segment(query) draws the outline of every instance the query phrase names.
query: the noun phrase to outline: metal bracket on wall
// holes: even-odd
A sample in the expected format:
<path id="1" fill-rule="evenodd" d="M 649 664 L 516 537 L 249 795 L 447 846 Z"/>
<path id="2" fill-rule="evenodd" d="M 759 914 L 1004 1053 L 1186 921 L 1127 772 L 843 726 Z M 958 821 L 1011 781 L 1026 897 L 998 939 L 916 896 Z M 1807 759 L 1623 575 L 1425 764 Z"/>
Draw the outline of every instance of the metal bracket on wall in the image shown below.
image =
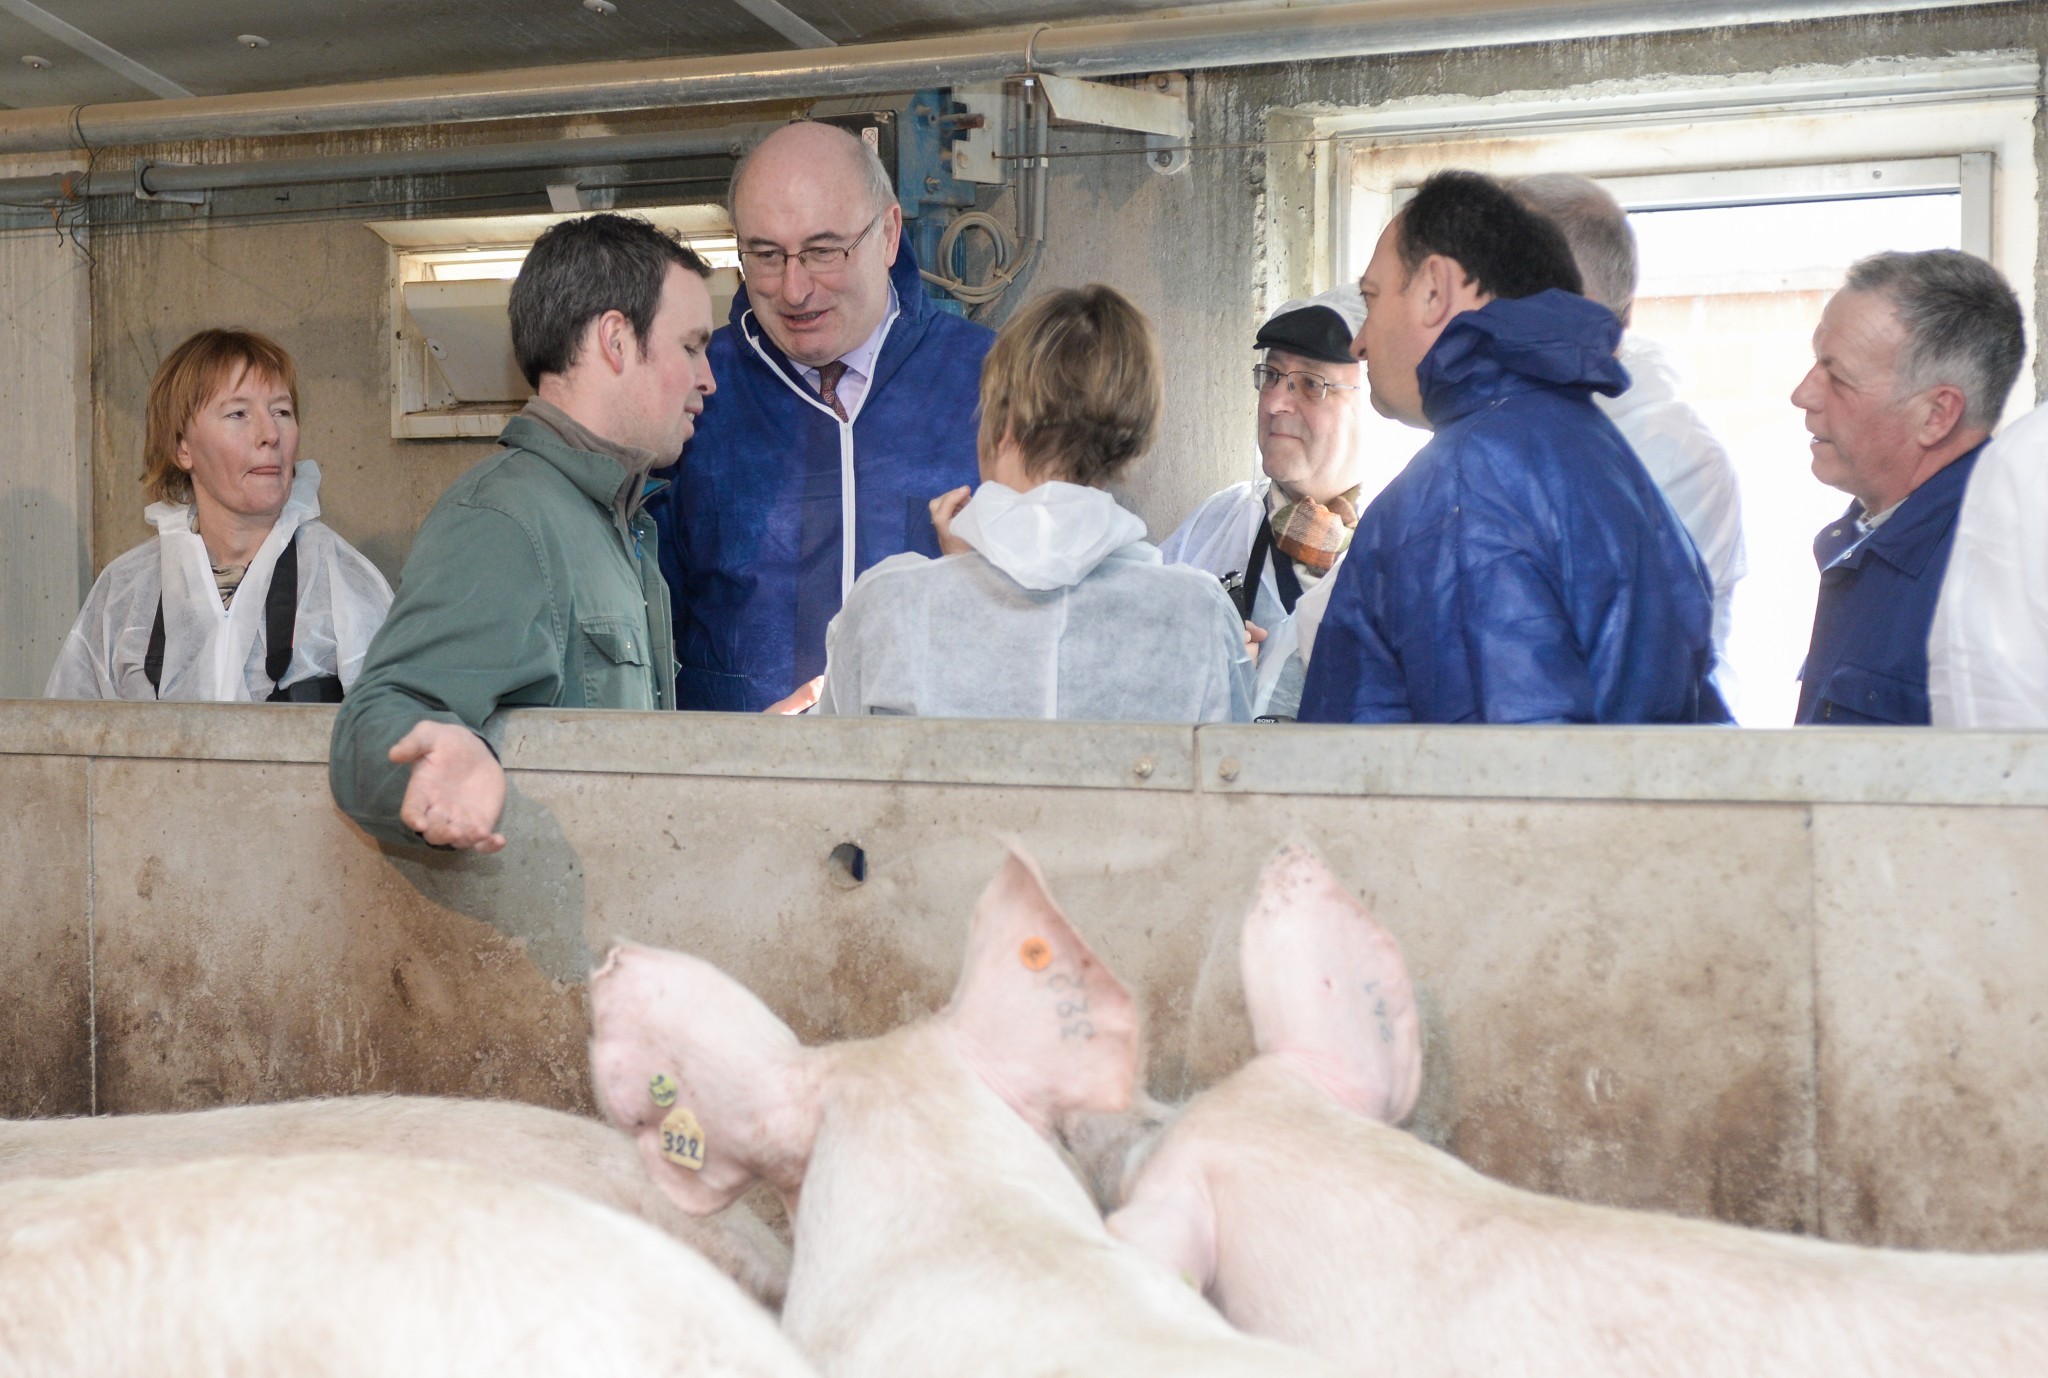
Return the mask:
<path id="1" fill-rule="evenodd" d="M 1043 74 L 1038 75 L 1054 116 L 1063 121 L 1143 133 L 1149 149 L 1148 162 L 1156 172 L 1171 176 L 1187 167 L 1191 125 L 1187 109 L 1188 82 L 1184 74 L 1157 74 L 1144 79 L 1144 86 L 1121 86 Z"/>
<path id="2" fill-rule="evenodd" d="M 952 146 L 952 175 L 961 180 L 984 185 L 1006 185 L 1012 175 L 1001 156 L 1011 136 L 1009 124 L 1011 97 L 1002 82 L 984 85 L 955 87 L 950 93 L 953 103 L 978 124 L 961 123 Z"/>
<path id="3" fill-rule="evenodd" d="M 137 158 L 135 165 L 135 184 L 134 195 L 138 201 L 205 205 L 209 194 L 203 190 L 174 191 L 153 191 L 148 184 L 148 174 L 152 168 L 186 167 L 191 165 L 155 161 L 145 158 Z"/>

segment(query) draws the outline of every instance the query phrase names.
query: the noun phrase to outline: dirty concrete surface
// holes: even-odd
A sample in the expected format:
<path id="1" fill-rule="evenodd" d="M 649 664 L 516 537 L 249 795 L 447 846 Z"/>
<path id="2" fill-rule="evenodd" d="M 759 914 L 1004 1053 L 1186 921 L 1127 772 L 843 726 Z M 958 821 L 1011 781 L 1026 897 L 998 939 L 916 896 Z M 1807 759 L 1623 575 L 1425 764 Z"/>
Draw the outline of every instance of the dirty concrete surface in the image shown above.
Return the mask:
<path id="1" fill-rule="evenodd" d="M 22 843 L 51 862 L 15 870 L 91 922 L 98 1044 L 82 1041 L 84 932 L 60 925 L 4 978 L 50 1011 L 15 1040 L 57 1069 L 33 1081 L 62 1088 L 96 1071 L 101 1110 L 136 1111 L 379 1090 L 501 1097 L 588 1111 L 581 959 L 620 937 L 696 952 L 752 986 L 807 1042 L 874 1035 L 941 1006 L 952 989 L 971 907 L 1013 835 L 1037 856 L 1060 903 L 1138 998 L 1155 1094 L 1178 1098 L 1231 1071 L 1250 1051 L 1236 978 L 1235 933 L 1262 862 L 1284 840 L 1309 840 L 1401 940 L 1419 982 L 1428 1062 L 1415 1131 L 1500 1179 L 1570 1197 L 1869 1242 L 1969 1248 L 2048 1245 L 2048 1202 L 2035 1188 L 2048 1137 L 2038 1084 L 2048 1033 L 2026 993 L 2047 956 L 2033 919 L 2037 837 L 2048 803 L 1963 807 L 1895 798 L 1879 733 L 1841 740 L 1852 761 L 1867 753 L 1883 804 L 1255 793 L 1171 789 L 1058 786 L 1056 762 L 1033 761 L 1036 786 L 901 778 L 895 751 L 871 768 L 829 739 L 853 726 L 790 720 L 747 779 L 692 770 L 727 753 L 717 720 L 618 714 L 527 715 L 514 752 L 510 860 L 386 855 L 335 812 L 317 761 L 206 760 L 198 750 L 209 722 L 240 752 L 245 708 L 179 718 L 180 756 L 147 759 L 128 719 L 88 734 L 68 707 L 45 755 L 22 723 L 39 705 L 0 705 L 1 758 L 45 832 Z M 523 768 L 521 752 L 560 762 L 579 744 L 603 760 L 643 759 L 639 772 Z M 1956 756 L 2003 789 L 2001 745 L 1957 735 Z M 948 737 L 972 761 L 1001 759 L 1005 726 Z M 1474 739 L 1467 753 L 1498 793 L 1500 749 Z M 19 1114 L 81 1109 L 75 1092 L 26 1103 Z M 864 880 L 833 858 L 846 845 L 864 849 Z M 1939 784 L 1944 802 L 1970 784 L 1961 765 Z M 794 780 L 827 759 L 850 778 Z M 1395 728 L 1386 749 L 1413 751 L 1420 734 Z M 70 1030 L 48 1054 L 43 1026 Z M 1436 791 L 1458 762 L 1432 766 Z"/>
<path id="2" fill-rule="evenodd" d="M 100 1033 L 99 1104 L 105 1112 L 175 1110 L 304 1096 L 392 1091 L 519 1099 L 562 1109 L 591 1110 L 585 1063 L 588 1023 L 580 987 L 545 975 L 527 956 L 520 941 L 426 898 L 340 819 L 327 795 L 325 766 L 128 760 L 95 763 L 95 965 Z"/>
<path id="3" fill-rule="evenodd" d="M 0 1117 L 88 1114 L 93 1108 L 89 853 L 82 841 L 89 835 L 88 762 L 81 758 L 0 756 L 0 798 L 10 802 L 0 812 L 0 994 Z"/>

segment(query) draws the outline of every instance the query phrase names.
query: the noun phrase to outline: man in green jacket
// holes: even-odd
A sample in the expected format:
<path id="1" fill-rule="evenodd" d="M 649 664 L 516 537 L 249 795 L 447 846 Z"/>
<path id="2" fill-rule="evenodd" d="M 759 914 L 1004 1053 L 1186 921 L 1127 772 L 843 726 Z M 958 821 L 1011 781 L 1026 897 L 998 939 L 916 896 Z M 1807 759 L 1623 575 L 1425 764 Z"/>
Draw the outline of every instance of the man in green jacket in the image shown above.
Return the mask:
<path id="1" fill-rule="evenodd" d="M 407 559 L 396 600 L 336 721 L 330 752 L 330 783 L 338 805 L 372 835 L 392 842 L 497 852 L 507 784 L 495 754 L 479 732 L 500 707 L 534 706 L 666 709 L 673 706 L 674 668 L 669 594 L 659 569 L 654 524 L 642 511 L 652 470 L 674 464 L 714 383 L 706 353 L 713 322 L 704 260 L 642 220 L 602 213 L 553 227 L 535 243 L 511 292 L 510 315 L 515 356 L 537 395 L 499 436 L 501 451 L 460 478 L 429 512 Z"/>

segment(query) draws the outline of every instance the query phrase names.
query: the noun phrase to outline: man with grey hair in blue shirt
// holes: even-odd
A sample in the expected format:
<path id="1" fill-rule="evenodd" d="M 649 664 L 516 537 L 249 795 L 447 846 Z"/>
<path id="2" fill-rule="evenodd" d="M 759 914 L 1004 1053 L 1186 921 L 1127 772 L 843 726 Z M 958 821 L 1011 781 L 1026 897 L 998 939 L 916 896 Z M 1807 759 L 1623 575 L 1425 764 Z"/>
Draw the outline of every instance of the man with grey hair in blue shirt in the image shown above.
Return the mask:
<path id="1" fill-rule="evenodd" d="M 1854 264 L 1843 288 L 1827 304 L 1813 340 L 1815 362 L 1790 397 L 1805 414 L 1814 475 L 1854 499 L 1842 517 L 1824 529 L 1813 543 L 1821 584 L 1796 717 L 1798 724 L 1929 724 L 1928 639 L 1966 487 L 2019 372 L 2026 345 L 2019 303 L 2010 286 L 1991 264 L 1961 251 L 1879 254 Z"/>

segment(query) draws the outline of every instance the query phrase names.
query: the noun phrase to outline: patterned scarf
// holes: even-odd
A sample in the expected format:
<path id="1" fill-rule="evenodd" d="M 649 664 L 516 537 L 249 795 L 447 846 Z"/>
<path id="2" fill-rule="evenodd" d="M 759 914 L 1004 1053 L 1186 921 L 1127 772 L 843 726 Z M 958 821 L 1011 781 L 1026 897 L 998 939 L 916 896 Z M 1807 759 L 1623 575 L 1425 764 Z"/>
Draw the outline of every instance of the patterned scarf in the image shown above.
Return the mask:
<path id="1" fill-rule="evenodd" d="M 1355 487 L 1344 494 L 1333 497 L 1327 505 L 1306 497 L 1280 506 L 1268 517 L 1274 546 L 1294 562 L 1318 574 L 1326 574 L 1351 541 L 1358 518 L 1356 503 L 1361 487 Z"/>

